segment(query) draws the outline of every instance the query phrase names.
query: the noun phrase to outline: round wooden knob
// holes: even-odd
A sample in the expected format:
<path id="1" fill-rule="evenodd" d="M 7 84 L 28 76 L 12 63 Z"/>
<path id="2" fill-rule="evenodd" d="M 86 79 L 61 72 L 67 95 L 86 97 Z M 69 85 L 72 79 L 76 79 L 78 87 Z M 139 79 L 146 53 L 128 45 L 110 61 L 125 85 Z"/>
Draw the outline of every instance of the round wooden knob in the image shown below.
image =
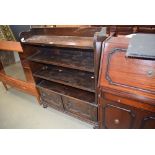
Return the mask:
<path id="1" fill-rule="evenodd" d="M 120 103 L 122 101 L 119 99 L 116 101 Z"/>
<path id="2" fill-rule="evenodd" d="M 147 75 L 150 77 L 154 76 L 153 75 L 153 71 L 152 70 L 148 70 L 150 71 L 147 71 Z"/>
<path id="3" fill-rule="evenodd" d="M 120 123 L 119 119 L 115 119 L 114 122 L 115 124 L 119 124 Z"/>
<path id="4" fill-rule="evenodd" d="M 61 68 L 60 70 L 59 68 L 59 72 L 62 72 Z"/>

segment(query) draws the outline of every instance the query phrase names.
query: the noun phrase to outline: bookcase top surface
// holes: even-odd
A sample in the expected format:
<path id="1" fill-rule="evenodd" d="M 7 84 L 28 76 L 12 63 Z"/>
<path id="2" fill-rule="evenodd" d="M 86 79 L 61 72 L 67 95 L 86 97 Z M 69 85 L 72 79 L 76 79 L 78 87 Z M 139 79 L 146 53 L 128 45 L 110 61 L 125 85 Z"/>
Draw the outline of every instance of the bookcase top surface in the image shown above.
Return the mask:
<path id="1" fill-rule="evenodd" d="M 24 40 L 23 43 L 30 44 L 42 45 L 42 44 L 50 46 L 63 47 L 79 48 L 86 49 L 93 49 L 93 37 L 87 37 L 71 36 L 59 36 L 43 35 L 34 35 Z"/>

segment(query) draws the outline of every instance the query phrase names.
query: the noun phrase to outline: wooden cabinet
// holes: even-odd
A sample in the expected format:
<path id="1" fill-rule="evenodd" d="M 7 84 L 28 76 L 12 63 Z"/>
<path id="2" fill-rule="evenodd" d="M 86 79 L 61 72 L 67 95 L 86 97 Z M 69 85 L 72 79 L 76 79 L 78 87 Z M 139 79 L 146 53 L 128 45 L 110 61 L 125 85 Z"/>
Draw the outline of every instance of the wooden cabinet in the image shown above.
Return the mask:
<path id="1" fill-rule="evenodd" d="M 105 100 L 105 98 L 100 98 L 99 100 L 101 108 L 100 106 L 99 110 L 100 109 L 100 126 L 101 128 L 114 129 L 140 129 L 138 128 L 145 129 L 150 129 L 155 128 L 155 113 L 153 112 L 148 111 L 138 108 L 134 108 L 136 107 L 132 106 L 127 103 L 121 103 L 120 100 L 117 100 L 117 102 L 115 102 L 111 100 Z M 129 101 L 132 102 L 132 100 Z"/>
<path id="2" fill-rule="evenodd" d="M 98 121 L 97 114 L 98 103 L 97 92 L 97 84 L 100 58 L 101 54 L 101 47 L 102 43 L 106 38 L 101 31 L 101 27 L 89 27 L 87 28 L 44 28 L 32 29 L 28 32 L 22 32 L 20 38 L 23 49 L 27 55 L 27 59 L 29 63 L 36 85 L 40 92 L 41 96 L 41 102 L 44 107 L 50 106 L 85 121 L 94 125 L 96 125 Z"/>
<path id="3" fill-rule="evenodd" d="M 154 75 L 155 62 L 154 60 L 142 59 L 130 58 L 126 57 L 126 53 L 128 45 L 130 39 L 122 36 L 123 37 L 113 37 L 104 43 L 103 47 L 102 57 L 102 61 L 99 80 L 99 105 L 98 112 L 100 128 L 110 128 L 108 129 L 115 128 L 119 129 L 123 128 L 125 129 L 136 128 L 155 128 L 155 73 Z"/>

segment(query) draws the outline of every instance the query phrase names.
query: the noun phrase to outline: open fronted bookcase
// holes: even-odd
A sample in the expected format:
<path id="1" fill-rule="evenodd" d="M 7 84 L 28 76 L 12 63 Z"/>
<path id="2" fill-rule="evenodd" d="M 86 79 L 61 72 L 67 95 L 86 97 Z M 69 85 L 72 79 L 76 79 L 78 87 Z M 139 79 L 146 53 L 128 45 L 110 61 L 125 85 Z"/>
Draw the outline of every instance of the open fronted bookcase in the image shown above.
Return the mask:
<path id="1" fill-rule="evenodd" d="M 76 117 L 89 123 L 96 125 L 98 120 L 97 115 L 97 84 L 102 42 L 106 39 L 105 35 L 102 31 L 102 27 L 89 27 L 87 28 L 38 28 L 32 29 L 28 32 L 22 32 L 20 36 L 22 46 L 27 56 L 36 85 L 39 90 L 41 97 L 41 102 L 44 108 L 45 107 L 49 106 L 66 113 Z"/>

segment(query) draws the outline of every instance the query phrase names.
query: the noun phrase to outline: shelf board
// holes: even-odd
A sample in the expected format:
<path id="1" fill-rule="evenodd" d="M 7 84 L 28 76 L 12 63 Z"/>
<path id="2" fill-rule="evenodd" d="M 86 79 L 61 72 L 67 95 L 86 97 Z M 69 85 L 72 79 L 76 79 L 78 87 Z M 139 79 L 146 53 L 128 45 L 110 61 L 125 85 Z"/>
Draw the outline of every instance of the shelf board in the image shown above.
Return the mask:
<path id="1" fill-rule="evenodd" d="M 37 62 L 48 64 L 50 64 L 58 66 L 70 68 L 75 69 L 81 70 L 83 71 L 94 72 L 94 60 L 92 55 L 92 57 L 85 52 L 83 52 L 83 54 L 78 53 L 80 52 L 75 52 L 72 54 L 65 52 L 65 54 L 58 54 L 55 52 L 37 52 L 28 58 L 28 60 L 32 61 Z"/>
<path id="2" fill-rule="evenodd" d="M 34 35 L 24 40 L 20 40 L 23 42 L 21 43 L 30 44 L 43 45 L 43 44 L 45 45 L 61 47 L 71 47 L 76 48 L 89 49 L 93 49 L 93 37 L 86 37 L 70 36 L 57 36 L 41 35 Z"/>
<path id="3" fill-rule="evenodd" d="M 70 86 L 84 90 L 92 92 L 95 92 L 95 78 L 93 73 L 86 72 L 70 69 L 65 68 L 61 67 L 53 66 L 43 66 L 42 69 L 38 70 L 37 72 L 33 73 L 33 76 L 37 77 L 51 81 L 59 83 Z"/>
<path id="4" fill-rule="evenodd" d="M 61 95 L 76 99 L 80 100 L 93 104 L 95 104 L 95 94 L 93 93 L 82 90 L 77 89 L 75 88 L 60 84 L 54 82 L 50 82 L 45 80 L 42 80 L 38 85 L 37 83 L 37 87 L 40 88 L 46 89 L 50 91 L 52 91 Z"/>

